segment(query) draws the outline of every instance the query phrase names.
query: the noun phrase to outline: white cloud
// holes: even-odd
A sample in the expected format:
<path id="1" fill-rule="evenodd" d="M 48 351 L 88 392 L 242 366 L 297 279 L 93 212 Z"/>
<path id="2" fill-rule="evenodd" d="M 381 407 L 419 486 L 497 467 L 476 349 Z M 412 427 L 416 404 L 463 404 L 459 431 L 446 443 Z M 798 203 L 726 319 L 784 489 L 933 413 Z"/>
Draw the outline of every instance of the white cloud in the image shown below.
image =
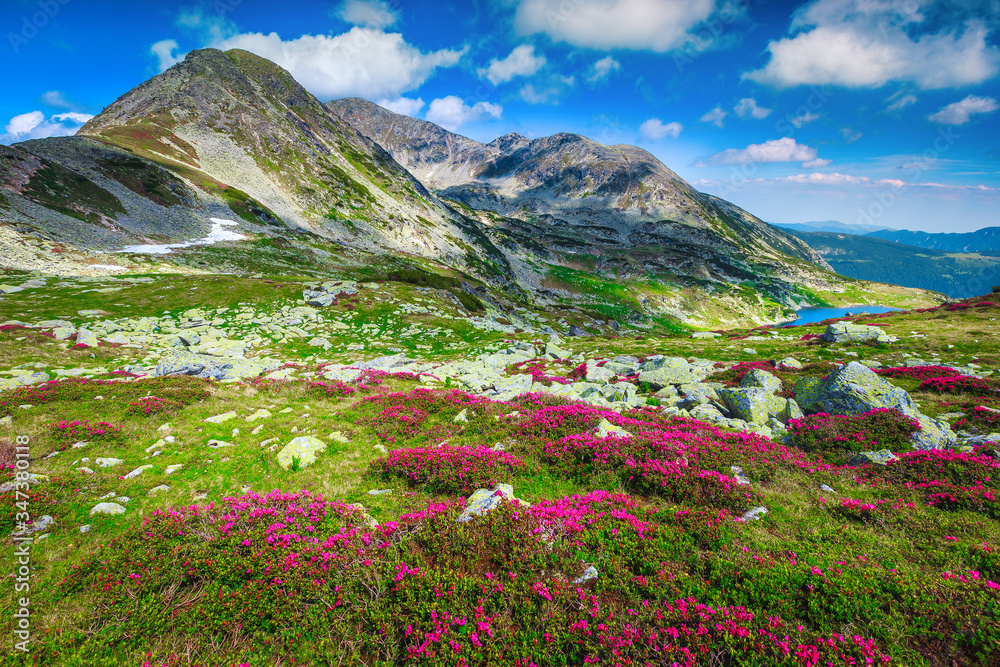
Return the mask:
<path id="1" fill-rule="evenodd" d="M 833 162 L 829 159 L 817 158 L 806 162 L 803 162 L 801 166 L 808 169 L 825 167 Z"/>
<path id="2" fill-rule="evenodd" d="M 854 143 L 862 138 L 863 134 L 862 132 L 851 129 L 846 127 L 839 130 L 847 143 L 850 144 Z"/>
<path id="3" fill-rule="evenodd" d="M 458 63 L 466 51 L 444 50 L 425 53 L 404 41 L 401 34 L 383 32 L 374 28 L 354 27 L 348 32 L 337 36 L 321 35 L 304 35 L 296 39 L 284 40 L 276 33 L 267 34 L 253 33 L 236 35 L 212 44 L 221 49 L 241 48 L 273 61 L 288 70 L 296 80 L 312 93 L 323 100 L 354 96 L 370 99 L 392 99 L 423 84 L 439 67 L 451 67 Z"/>
<path id="4" fill-rule="evenodd" d="M 431 102 L 426 115 L 426 119 L 451 131 L 456 131 L 465 123 L 475 121 L 485 117 L 491 117 L 499 120 L 502 116 L 502 106 L 486 102 L 479 102 L 471 106 L 466 105 L 458 96 L 449 96 L 436 99 Z"/>
<path id="5" fill-rule="evenodd" d="M 727 112 L 722 109 L 720 105 L 701 116 L 700 121 L 710 123 L 718 127 L 723 127 L 724 123 L 723 121 L 727 114 Z"/>
<path id="6" fill-rule="evenodd" d="M 166 39 L 154 43 L 150 48 L 150 53 L 157 58 L 159 71 L 163 72 L 184 59 L 185 54 L 180 54 L 174 55 L 174 51 L 178 50 L 178 43 L 172 39 Z"/>
<path id="7" fill-rule="evenodd" d="M 797 143 L 793 138 L 785 137 L 780 139 L 770 140 L 761 144 L 752 144 L 744 149 L 727 149 L 695 164 L 695 166 L 700 167 L 735 164 L 790 162 L 809 162 L 817 159 L 817 150 L 812 147 Z"/>
<path id="8" fill-rule="evenodd" d="M 970 121 L 972 115 L 991 113 L 999 108 L 996 99 L 989 97 L 980 97 L 971 95 L 960 101 L 948 105 L 928 117 L 932 122 L 951 125 L 962 125 Z"/>
<path id="9" fill-rule="evenodd" d="M 640 133 L 643 139 L 649 141 L 654 141 L 666 138 L 676 139 L 683 130 L 683 126 L 677 122 L 672 122 L 665 124 L 656 118 L 651 118 L 640 125 Z"/>
<path id="10" fill-rule="evenodd" d="M 809 112 L 807 111 L 801 115 L 789 118 L 788 121 L 796 128 L 800 128 L 807 124 L 812 123 L 821 116 L 817 113 Z"/>
<path id="11" fill-rule="evenodd" d="M 533 45 L 520 45 L 513 49 L 511 53 L 504 59 L 492 59 L 488 67 L 476 70 L 479 76 L 487 78 L 492 84 L 496 85 L 507 82 L 518 76 L 529 76 L 535 74 L 546 62 L 546 58 L 542 55 L 535 55 Z"/>
<path id="12" fill-rule="evenodd" d="M 764 68 L 746 73 L 744 77 L 781 88 L 802 85 L 834 85 L 877 88 L 891 81 L 909 81 L 924 89 L 948 88 L 980 83 L 995 76 L 1000 68 L 1000 50 L 987 43 L 988 29 L 981 20 L 971 20 L 962 25 L 942 26 L 938 32 L 929 32 L 924 24 L 924 16 L 917 11 L 919 4 L 884 0 L 818 0 L 795 14 L 791 26 L 792 36 L 769 43 L 771 59 Z"/>
<path id="13" fill-rule="evenodd" d="M 395 23 L 398 18 L 397 13 L 392 10 L 387 3 L 382 0 L 347 0 L 340 5 L 337 13 L 344 21 L 358 26 L 383 29 Z"/>
<path id="14" fill-rule="evenodd" d="M 79 105 L 65 98 L 62 92 L 57 90 L 44 92 L 39 98 L 39 102 L 48 106 L 70 110 L 73 110 L 79 107 Z"/>
<path id="15" fill-rule="evenodd" d="M 0 144 L 9 144 L 26 140 L 62 136 L 70 136 L 76 133 L 81 126 L 93 117 L 89 114 L 70 112 L 53 115 L 47 119 L 41 111 L 36 110 L 12 117 L 5 128 L 6 133 L 0 136 Z"/>
<path id="16" fill-rule="evenodd" d="M 594 84 L 606 80 L 610 78 L 611 73 L 621 70 L 621 64 L 610 55 L 597 61 L 588 68 L 588 72 L 584 79 L 589 83 Z"/>
<path id="17" fill-rule="evenodd" d="M 897 95 L 888 99 L 895 100 L 887 107 L 887 111 L 899 111 L 917 102 L 918 98 L 912 94 L 906 94 L 902 95 Z"/>
<path id="18" fill-rule="evenodd" d="M 413 117 L 423 108 L 425 104 L 421 98 L 414 99 L 403 97 L 399 97 L 395 99 L 380 100 L 377 104 L 393 112 Z"/>
<path id="19" fill-rule="evenodd" d="M 739 117 L 744 118 L 750 116 L 756 119 L 762 119 L 768 116 L 772 111 L 772 109 L 759 107 L 754 98 L 742 98 L 734 108 L 734 111 Z"/>
<path id="20" fill-rule="evenodd" d="M 558 98 L 560 91 L 558 88 L 552 87 L 538 89 L 532 84 L 527 84 L 520 89 L 519 93 L 522 99 L 527 103 L 536 105 L 541 104 L 558 103 Z"/>
<path id="21" fill-rule="evenodd" d="M 564 42 L 581 47 L 606 50 L 617 49 L 648 50 L 663 52 L 683 46 L 691 39 L 690 31 L 708 18 L 716 8 L 715 0 L 519 0 L 515 21 L 516 28 L 523 34 L 545 33 L 557 42 Z"/>

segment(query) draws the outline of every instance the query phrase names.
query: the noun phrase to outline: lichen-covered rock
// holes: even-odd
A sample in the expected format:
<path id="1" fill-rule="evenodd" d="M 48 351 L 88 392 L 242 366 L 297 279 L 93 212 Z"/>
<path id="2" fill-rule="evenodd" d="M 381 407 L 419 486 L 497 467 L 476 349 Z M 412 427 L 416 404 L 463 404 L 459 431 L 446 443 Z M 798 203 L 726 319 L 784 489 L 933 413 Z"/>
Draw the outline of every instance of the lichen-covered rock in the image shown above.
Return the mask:
<path id="1" fill-rule="evenodd" d="M 784 369 L 789 369 L 798 370 L 803 368 L 803 364 L 797 360 L 791 357 L 786 357 L 788 358 L 783 359 L 778 363 L 778 367 Z"/>
<path id="2" fill-rule="evenodd" d="M 739 385 L 744 388 L 762 388 L 774 394 L 782 390 L 783 385 L 781 380 L 774 375 L 766 371 L 759 369 L 752 369 L 744 375 Z"/>
<path id="3" fill-rule="evenodd" d="M 468 498 L 465 510 L 460 515 L 457 519 L 458 522 L 466 522 L 477 516 L 485 514 L 500 506 L 504 500 L 511 501 L 515 500 L 513 486 L 509 484 L 499 484 L 493 489 L 479 489 Z M 522 501 L 518 500 L 521 505 L 530 506 Z"/>
<path id="4" fill-rule="evenodd" d="M 103 502 L 94 506 L 90 511 L 91 516 L 98 514 L 117 515 L 124 514 L 126 510 L 125 507 L 117 503 L 109 502 Z"/>
<path id="5" fill-rule="evenodd" d="M 827 329 L 823 336 L 826 341 L 840 343 L 857 343 L 869 341 L 884 342 L 894 342 L 895 338 L 887 334 L 879 327 L 862 325 L 846 322 L 841 322 L 828 325 Z"/>
<path id="6" fill-rule="evenodd" d="M 287 470 L 291 468 L 295 460 L 297 460 L 299 469 L 307 467 L 317 460 L 316 454 L 325 451 L 327 444 L 314 436 L 300 436 L 293 439 L 277 453 L 277 460 L 282 469 Z"/>
<path id="7" fill-rule="evenodd" d="M 605 438 L 611 436 L 615 436 L 621 438 L 629 438 L 633 435 L 621 427 L 613 424 L 606 419 L 602 419 L 598 426 L 597 437 Z"/>
<path id="8" fill-rule="evenodd" d="M 877 409 L 894 409 L 906 416 L 917 420 L 922 428 L 913 434 L 913 448 L 924 450 L 945 448 L 955 442 L 955 435 L 947 423 L 931 419 L 918 411 L 908 393 L 904 390 L 891 384 L 869 368 L 857 362 L 851 362 L 831 373 L 827 378 L 812 384 L 800 380 L 796 385 L 796 395 L 801 407 L 807 412 L 825 412 L 830 414 L 854 416 Z"/>
<path id="9" fill-rule="evenodd" d="M 890 461 L 899 460 L 889 449 L 882 449 L 884 450 L 860 452 L 851 459 L 850 464 L 854 466 L 865 465 L 879 465 L 886 466 Z"/>
<path id="10" fill-rule="evenodd" d="M 767 389 L 752 387 L 748 388 L 727 388 L 719 390 L 718 394 L 733 416 L 747 422 L 760 425 L 766 425 L 770 418 L 779 416 L 787 410 L 787 399 L 776 396 Z"/>
<path id="11" fill-rule="evenodd" d="M 242 379 L 257 377 L 280 367 L 283 362 L 272 359 L 249 359 L 227 356 L 214 356 L 182 350 L 165 355 L 156 368 L 156 376 L 185 375 L 221 380 Z"/>
<path id="12" fill-rule="evenodd" d="M 99 343 L 97 335 L 93 332 L 87 329 L 80 327 L 77 331 L 77 338 L 75 344 L 76 346 L 89 348 L 98 347 Z"/>
<path id="13" fill-rule="evenodd" d="M 639 384 L 648 383 L 655 390 L 672 385 L 696 384 L 703 382 L 708 372 L 691 366 L 664 366 L 659 368 L 641 371 L 638 378 Z"/>

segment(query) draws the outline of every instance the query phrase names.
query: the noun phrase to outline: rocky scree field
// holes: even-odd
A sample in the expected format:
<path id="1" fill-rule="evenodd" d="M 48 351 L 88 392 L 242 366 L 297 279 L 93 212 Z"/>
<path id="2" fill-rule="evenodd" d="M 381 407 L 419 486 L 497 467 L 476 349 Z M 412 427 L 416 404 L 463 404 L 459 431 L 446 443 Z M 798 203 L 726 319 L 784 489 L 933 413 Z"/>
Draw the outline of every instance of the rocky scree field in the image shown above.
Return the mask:
<path id="1" fill-rule="evenodd" d="M 436 287 L 402 281 L 183 275 L 48 278 L 11 272 L 0 279 L 0 489 L 4 499 L 0 531 L 11 546 L 30 537 L 32 634 L 28 652 L 5 652 L 4 665 L 404 665 L 997 665 L 1000 652 L 1000 387 L 995 295 L 879 316 L 860 315 L 803 327 L 703 331 L 605 326 L 539 309 L 501 314 L 490 301 L 464 300 L 446 284 Z M 11 577 L 1 595 L 10 610 L 17 600 Z"/>

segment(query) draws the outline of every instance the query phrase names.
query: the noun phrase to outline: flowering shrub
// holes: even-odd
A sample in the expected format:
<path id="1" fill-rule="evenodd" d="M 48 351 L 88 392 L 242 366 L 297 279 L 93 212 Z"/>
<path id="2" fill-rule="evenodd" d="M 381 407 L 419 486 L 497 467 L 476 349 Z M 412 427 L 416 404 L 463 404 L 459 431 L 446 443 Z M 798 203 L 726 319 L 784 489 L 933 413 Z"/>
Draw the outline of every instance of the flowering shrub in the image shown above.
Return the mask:
<path id="1" fill-rule="evenodd" d="M 776 376 L 782 381 L 783 389 L 777 393 L 781 396 L 788 398 L 795 398 L 794 385 L 797 379 L 803 375 L 816 375 L 825 376 L 838 366 L 831 362 L 815 362 L 804 365 L 802 369 L 794 371 L 777 368 L 777 364 L 772 361 L 754 361 L 752 362 L 740 362 L 727 369 L 712 375 L 710 379 L 720 382 L 730 387 L 739 386 L 745 375 L 752 370 L 762 370 Z"/>
<path id="2" fill-rule="evenodd" d="M 357 391 L 356 387 L 341 381 L 333 380 L 334 381 L 314 382 L 308 383 L 308 392 L 315 394 L 319 394 L 328 397 L 346 397 L 355 394 Z"/>
<path id="3" fill-rule="evenodd" d="M 908 486 L 929 484 L 938 485 L 942 482 L 952 485 L 966 485 L 987 482 L 994 486 L 999 480 L 1000 463 L 986 456 L 974 453 L 964 453 L 952 450 L 932 450 L 928 451 L 911 451 L 898 454 L 898 459 L 889 461 L 887 465 L 859 466 L 860 473 L 859 481 L 873 484 L 878 483 L 903 484 Z"/>
<path id="4" fill-rule="evenodd" d="M 556 384 L 564 385 L 571 384 L 574 380 L 573 378 L 556 375 L 548 375 L 549 361 L 542 359 L 538 359 L 515 363 L 511 367 L 511 372 L 516 373 L 526 373 L 531 375 L 533 383 L 537 383 L 549 386 Z M 571 375 L 576 373 L 579 378 L 580 367 L 577 367 L 570 371 Z M 561 360 L 553 363 L 566 366 Z M 584 364 L 583 371 L 585 373 L 586 368 Z"/>
<path id="5" fill-rule="evenodd" d="M 966 416 L 955 422 L 953 426 L 960 429 L 970 429 L 985 433 L 995 432 L 1000 429 L 1000 410 L 980 405 L 974 405 L 969 410 Z"/>
<path id="6" fill-rule="evenodd" d="M 805 451 L 837 456 L 841 456 L 864 449 L 880 449 L 885 448 L 895 451 L 909 449 L 911 435 L 922 428 L 917 420 L 905 416 L 893 409 L 877 409 L 855 416 L 833 415 L 822 413 L 789 420 L 787 424 L 792 444 Z"/>
<path id="7" fill-rule="evenodd" d="M 163 399 L 153 396 L 149 396 L 130 403 L 126 410 L 126 414 L 133 415 L 142 415 L 146 416 L 173 412 L 183 407 L 183 403 L 167 399 Z"/>
<path id="8" fill-rule="evenodd" d="M 963 375 L 952 375 L 942 377 L 930 378 L 922 382 L 918 389 L 952 394 L 965 393 L 985 394 L 990 393 L 1000 393 L 1000 381 Z"/>
<path id="9" fill-rule="evenodd" d="M 852 499 L 842 498 L 838 504 L 829 509 L 834 515 L 866 523 L 882 519 L 916 509 L 916 504 L 901 498 L 893 500 L 884 499 L 867 502 Z"/>
<path id="10" fill-rule="evenodd" d="M 96 380 L 84 378 L 71 378 L 51 381 L 29 386 L 14 388 L 0 393 L 0 415 L 10 414 L 21 404 L 41 405 L 64 402 L 73 403 L 90 400 L 98 388 L 114 390 L 115 400 L 132 402 L 138 400 L 154 392 L 162 399 L 175 401 L 185 405 L 208 398 L 210 381 L 191 377 L 179 377 L 172 376 L 147 379 L 140 382 L 133 382 L 119 379 L 109 380 Z"/>
<path id="11" fill-rule="evenodd" d="M 949 367 L 931 366 L 897 367 L 888 367 L 879 369 L 875 372 L 884 377 L 893 378 L 903 378 L 924 381 L 935 378 L 946 377 L 951 377 L 956 375 L 955 369 Z"/>
<path id="12" fill-rule="evenodd" d="M 994 519 L 1000 519 L 1000 492 L 984 487 L 980 482 L 969 486 L 951 486 L 948 490 L 929 493 L 927 497 L 928 504 L 940 509 L 953 511 L 964 510 L 976 512 Z"/>
<path id="13" fill-rule="evenodd" d="M 92 424 L 88 421 L 73 420 L 57 422 L 48 425 L 53 438 L 61 442 L 70 442 L 84 439 L 95 440 L 114 440 L 122 437 L 122 427 L 103 422 Z"/>
<path id="14" fill-rule="evenodd" d="M 519 458 L 503 452 L 496 452 L 486 447 L 475 448 L 444 446 L 390 451 L 387 456 L 376 460 L 371 465 L 371 470 L 385 479 L 399 478 L 414 486 L 422 485 L 427 492 L 447 494 L 468 494 L 479 488 L 491 488 L 501 481 L 509 478 L 516 471 L 524 467 L 524 462 Z"/>
<path id="15" fill-rule="evenodd" d="M 556 654 L 568 664 L 711 664 L 712 655 L 740 656 L 744 664 L 787 666 L 838 664 L 888 664 L 889 657 L 872 638 L 814 629 L 740 605 L 708 603 L 681 592 L 684 579 L 649 551 L 675 543 L 675 527 L 659 523 L 633 499 L 599 491 L 523 509 L 505 506 L 468 524 L 455 524 L 456 504 L 439 504 L 376 528 L 367 528 L 357 509 L 303 493 L 227 498 L 207 506 L 160 511 L 71 570 L 55 597 L 87 607 L 88 621 L 104 628 L 99 637 L 85 632 L 55 633 L 45 639 L 59 655 L 71 652 L 88 662 L 175 663 L 170 647 L 183 639 L 188 664 L 273 664 L 292 654 L 302 664 L 324 664 L 350 646 L 368 664 L 519 665 L 549 664 Z M 601 565 L 601 585 L 573 582 L 585 569 L 579 554 Z M 823 587 L 824 577 L 809 575 Z"/>

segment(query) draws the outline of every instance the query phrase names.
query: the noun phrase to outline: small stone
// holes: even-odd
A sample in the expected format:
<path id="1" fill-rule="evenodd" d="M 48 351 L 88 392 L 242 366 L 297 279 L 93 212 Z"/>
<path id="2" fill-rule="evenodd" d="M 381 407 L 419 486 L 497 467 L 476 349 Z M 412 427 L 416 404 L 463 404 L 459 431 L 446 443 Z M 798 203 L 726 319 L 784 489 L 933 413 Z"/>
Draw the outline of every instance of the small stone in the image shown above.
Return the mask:
<path id="1" fill-rule="evenodd" d="M 744 521 L 758 520 L 764 515 L 768 514 L 768 510 L 765 507 L 759 506 L 751 509 L 744 513 L 740 518 Z"/>
<path id="2" fill-rule="evenodd" d="M 231 443 L 225 441 L 214 439 L 210 439 L 207 444 L 209 448 L 217 449 L 218 448 L 234 447 L 235 445 Z"/>
<path id="3" fill-rule="evenodd" d="M 171 464 L 166 467 L 165 472 L 166 475 L 170 475 L 179 470 L 183 467 L 183 464 Z"/>
<path id="4" fill-rule="evenodd" d="M 96 458 L 95 462 L 98 467 L 112 467 L 119 464 L 123 462 L 122 459 L 106 457 L 104 458 Z"/>
<path id="5" fill-rule="evenodd" d="M 393 489 L 374 489 L 367 491 L 368 495 L 377 496 L 393 493 Z"/>
<path id="6" fill-rule="evenodd" d="M 606 419 L 602 419 L 598 426 L 598 437 L 605 438 L 611 436 L 615 436 L 621 438 L 629 438 L 633 435 L 621 427 L 613 424 Z"/>
<path id="7" fill-rule="evenodd" d="M 166 485 L 159 485 L 152 488 L 148 493 L 148 495 L 154 495 L 161 492 L 168 491 L 170 487 Z"/>
<path id="8" fill-rule="evenodd" d="M 126 479 L 130 479 L 135 477 L 143 473 L 147 470 L 151 469 L 153 466 L 149 464 L 138 467 L 138 468 L 126 474 L 123 478 Z"/>
<path id="9" fill-rule="evenodd" d="M 595 566 L 590 565 L 581 576 L 577 578 L 572 581 L 573 584 L 581 584 L 587 581 L 599 578 L 599 574 Z"/>
<path id="10" fill-rule="evenodd" d="M 252 414 L 246 417 L 245 421 L 249 422 L 253 422 L 260 419 L 266 419 L 272 417 L 272 414 L 269 410 L 261 408 L 263 409 L 259 409 Z"/>
<path id="11" fill-rule="evenodd" d="M 348 438 L 344 436 L 342 432 L 338 431 L 333 431 L 328 436 L 330 440 L 340 443 L 345 444 L 350 442 Z"/>
<path id="12" fill-rule="evenodd" d="M 456 423 L 468 423 L 467 411 L 465 408 L 456 415 L 453 421 Z"/>
<path id="13" fill-rule="evenodd" d="M 230 411 L 225 413 L 224 413 L 207 418 L 204 421 L 207 423 L 219 424 L 234 418 L 238 415 L 235 411 Z"/>
<path id="14" fill-rule="evenodd" d="M 296 459 L 300 469 L 307 467 L 317 460 L 316 454 L 325 451 L 327 444 L 313 436 L 301 436 L 293 439 L 283 448 L 279 452 L 277 456 L 279 465 L 285 470 L 289 470 L 292 466 Z"/>
<path id="15" fill-rule="evenodd" d="M 80 533 L 85 533 L 89 532 L 91 527 L 89 524 L 84 524 L 86 525 L 82 525 L 78 528 Z"/>
<path id="16" fill-rule="evenodd" d="M 94 506 L 90 511 L 90 515 L 92 516 L 96 514 L 119 515 L 124 514 L 126 510 L 123 506 L 117 503 L 107 502 L 103 502 Z"/>

